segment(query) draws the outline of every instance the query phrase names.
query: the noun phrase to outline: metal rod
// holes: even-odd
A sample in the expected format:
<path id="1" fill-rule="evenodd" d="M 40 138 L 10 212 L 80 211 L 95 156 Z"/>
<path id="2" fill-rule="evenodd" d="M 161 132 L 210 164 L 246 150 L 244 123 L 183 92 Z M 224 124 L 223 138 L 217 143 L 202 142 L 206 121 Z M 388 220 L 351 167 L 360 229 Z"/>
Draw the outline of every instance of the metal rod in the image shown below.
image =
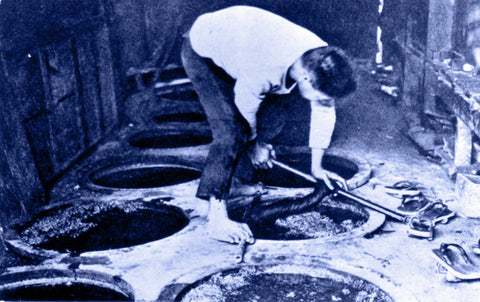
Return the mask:
<path id="1" fill-rule="evenodd" d="M 341 189 L 336 189 L 336 193 L 343 196 L 355 201 L 363 205 L 379 212 L 393 218 L 403 222 L 407 221 L 407 217 L 403 215 L 373 202 L 350 193 L 345 191 Z M 272 162 L 276 165 L 295 174 L 296 174 L 313 183 L 317 183 L 318 182 L 313 176 L 300 171 L 288 165 L 273 159 Z"/>
<path id="2" fill-rule="evenodd" d="M 272 162 L 279 167 L 298 175 L 313 183 L 317 183 L 318 182 L 313 176 L 300 171 L 288 165 L 278 161 L 274 159 L 272 159 Z"/>
<path id="3" fill-rule="evenodd" d="M 247 244 L 246 240 L 241 240 L 238 245 L 237 248 L 235 256 L 235 261 L 236 263 L 240 263 L 243 262 L 244 259 L 244 255 L 246 250 Z"/>
<path id="4" fill-rule="evenodd" d="M 380 205 L 363 198 L 350 193 L 340 189 L 338 189 L 336 193 L 350 199 L 355 201 L 365 206 L 384 214 L 399 221 L 404 222 L 406 221 L 407 217 L 402 214 L 396 212 Z"/>

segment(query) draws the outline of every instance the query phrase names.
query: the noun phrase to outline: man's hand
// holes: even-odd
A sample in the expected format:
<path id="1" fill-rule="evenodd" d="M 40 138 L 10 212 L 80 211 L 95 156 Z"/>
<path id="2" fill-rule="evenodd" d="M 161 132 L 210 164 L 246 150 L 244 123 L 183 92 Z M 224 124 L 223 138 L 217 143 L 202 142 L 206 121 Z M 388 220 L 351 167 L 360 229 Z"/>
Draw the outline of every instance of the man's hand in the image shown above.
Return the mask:
<path id="1" fill-rule="evenodd" d="M 343 189 L 347 190 L 347 185 L 346 180 L 337 174 L 333 172 L 320 168 L 312 170 L 312 173 L 315 178 L 320 179 L 324 181 L 326 185 L 330 190 L 334 190 L 334 185 L 333 187 L 332 181 L 338 182 Z"/>
<path id="2" fill-rule="evenodd" d="M 272 168 L 273 166 L 272 158 L 275 158 L 275 152 L 271 144 L 266 144 L 261 142 L 257 142 L 250 150 L 249 155 L 252 162 L 255 168 L 265 169 Z"/>

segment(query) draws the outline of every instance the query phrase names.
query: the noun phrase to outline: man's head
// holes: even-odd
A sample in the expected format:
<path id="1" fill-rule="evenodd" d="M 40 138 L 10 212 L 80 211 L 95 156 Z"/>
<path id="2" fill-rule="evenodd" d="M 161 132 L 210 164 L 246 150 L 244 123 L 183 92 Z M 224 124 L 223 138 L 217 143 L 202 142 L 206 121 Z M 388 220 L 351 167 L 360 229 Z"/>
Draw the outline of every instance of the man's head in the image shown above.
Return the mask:
<path id="1" fill-rule="evenodd" d="M 318 93 L 320 98 L 328 97 L 333 98 L 343 97 L 355 91 L 356 87 L 356 82 L 353 69 L 346 54 L 340 49 L 333 47 L 323 47 L 314 49 L 308 51 L 302 55 L 298 64 L 300 68 L 297 71 L 297 81 L 300 91 L 307 99 L 316 98 Z M 310 90 L 316 90 L 317 94 Z"/>

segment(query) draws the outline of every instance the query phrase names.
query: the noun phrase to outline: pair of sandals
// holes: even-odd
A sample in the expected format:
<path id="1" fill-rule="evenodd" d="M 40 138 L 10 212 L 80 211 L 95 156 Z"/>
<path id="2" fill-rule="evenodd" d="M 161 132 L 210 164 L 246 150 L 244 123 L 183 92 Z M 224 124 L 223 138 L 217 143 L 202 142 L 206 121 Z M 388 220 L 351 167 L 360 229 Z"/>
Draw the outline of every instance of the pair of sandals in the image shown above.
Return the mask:
<path id="1" fill-rule="evenodd" d="M 430 201 L 422 192 L 426 189 L 418 183 L 407 181 L 400 181 L 390 187 L 386 187 L 387 193 L 395 197 L 402 199 L 401 205 L 396 208 L 398 212 L 407 216 L 414 216 L 432 221 L 433 226 L 434 225 L 439 222 L 446 224 L 449 218 L 453 217 L 455 213 L 449 209 L 447 205 L 440 201 L 434 202 Z"/>
<path id="2" fill-rule="evenodd" d="M 408 221 L 409 228 L 407 231 L 408 235 L 412 237 L 426 238 L 430 241 L 434 239 L 434 229 L 435 225 L 439 222 L 445 224 L 447 223 L 449 219 L 455 215 L 455 212 L 451 211 L 446 205 L 440 202 L 436 202 L 430 204 L 423 210 L 419 212 L 416 216 L 412 216 Z"/>
<path id="3" fill-rule="evenodd" d="M 384 190 L 391 196 L 402 199 L 401 205 L 397 207 L 397 211 L 402 214 L 409 216 L 412 216 L 425 209 L 431 204 L 430 200 L 424 196 L 423 192 L 426 188 L 422 186 L 418 183 L 409 181 L 400 181 L 390 186 L 385 186 Z"/>
<path id="4" fill-rule="evenodd" d="M 458 282 L 464 280 L 471 280 L 480 279 L 480 257 L 473 257 L 469 256 L 463 247 L 458 244 L 452 243 L 442 243 L 439 248 L 433 250 L 433 255 L 438 264 L 447 272 L 446 280 L 452 282 Z M 472 247 L 473 254 L 480 256 L 480 242 Z"/>
<path id="5" fill-rule="evenodd" d="M 425 238 L 429 240 L 433 240 L 434 230 L 435 225 L 440 222 L 441 223 L 446 224 L 450 218 L 456 214 L 448 208 L 448 206 L 441 202 L 432 202 L 427 198 L 423 194 L 424 187 L 417 183 L 406 181 L 400 181 L 390 187 L 386 187 L 388 194 L 398 198 L 402 198 L 402 203 L 397 209 L 398 212 L 411 217 L 408 221 L 409 228 L 407 232 L 409 236 L 414 237 Z"/>

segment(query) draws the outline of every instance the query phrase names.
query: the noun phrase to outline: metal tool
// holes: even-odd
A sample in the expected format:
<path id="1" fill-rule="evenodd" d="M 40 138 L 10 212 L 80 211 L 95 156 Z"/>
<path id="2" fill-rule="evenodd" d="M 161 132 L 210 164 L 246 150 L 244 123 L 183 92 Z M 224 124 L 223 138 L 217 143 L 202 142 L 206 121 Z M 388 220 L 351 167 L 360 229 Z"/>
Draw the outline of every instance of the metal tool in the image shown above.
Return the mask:
<path id="1" fill-rule="evenodd" d="M 244 256 L 246 250 L 247 244 L 246 240 L 241 240 L 238 245 L 237 250 L 235 256 L 235 261 L 236 263 L 240 263 L 243 262 Z"/>
<path id="2" fill-rule="evenodd" d="M 334 194 L 340 195 L 357 202 L 364 206 L 365 206 L 404 223 L 407 223 L 410 229 L 407 234 L 417 237 L 433 240 L 433 232 L 434 224 L 427 219 L 421 219 L 418 217 L 413 217 L 405 215 L 384 207 L 378 204 L 364 198 L 355 195 L 342 189 L 335 185 Z M 271 161 L 279 167 L 291 172 L 313 183 L 318 183 L 317 179 L 311 175 L 300 171 L 286 164 L 274 159 Z"/>
<path id="3" fill-rule="evenodd" d="M 275 159 L 272 159 L 272 163 L 283 169 L 284 169 L 300 176 L 309 181 L 313 183 L 317 183 L 318 182 L 316 178 L 309 174 L 307 174 L 292 167 Z"/>
<path id="4" fill-rule="evenodd" d="M 246 240 L 241 240 L 238 245 L 237 248 L 235 255 L 235 263 L 239 263 L 243 262 L 248 243 L 247 242 Z M 259 203 L 261 198 L 261 194 L 260 193 L 256 193 L 255 195 L 247 197 L 247 199 L 253 198 L 249 204 L 247 206 L 244 213 L 243 214 L 242 220 L 244 223 L 249 216 L 252 210 L 253 206 L 257 203 Z"/>
<path id="5" fill-rule="evenodd" d="M 407 222 L 409 217 L 399 213 L 368 200 L 350 193 L 344 190 L 339 188 L 336 185 L 335 192 L 337 194 L 346 197 L 363 205 L 379 212 L 397 220 L 403 222 Z M 277 160 L 273 159 L 272 162 L 279 167 L 289 171 L 300 176 L 309 181 L 313 183 L 318 183 L 317 179 L 311 175 L 307 174 L 296 169 L 288 165 Z"/>

